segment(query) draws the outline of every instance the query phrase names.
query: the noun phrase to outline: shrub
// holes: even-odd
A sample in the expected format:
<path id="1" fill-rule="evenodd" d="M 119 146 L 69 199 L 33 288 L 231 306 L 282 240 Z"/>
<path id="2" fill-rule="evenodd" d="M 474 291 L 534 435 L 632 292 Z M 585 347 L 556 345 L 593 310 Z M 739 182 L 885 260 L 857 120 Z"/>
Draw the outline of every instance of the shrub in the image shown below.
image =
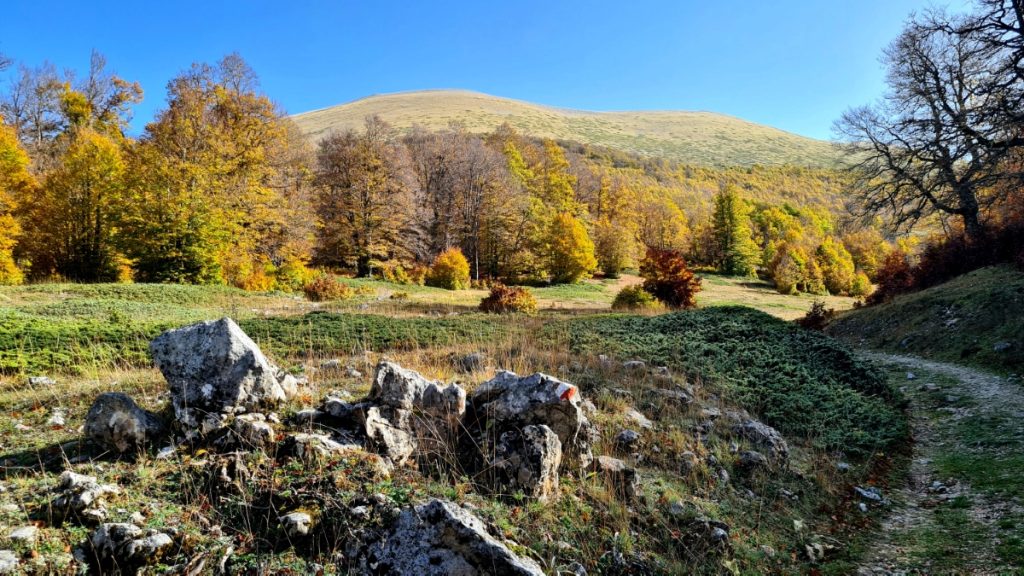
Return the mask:
<path id="1" fill-rule="evenodd" d="M 527 288 L 519 286 L 506 286 L 497 282 L 491 287 L 490 294 L 481 301 L 479 307 L 480 311 L 491 313 L 508 313 L 515 312 L 532 313 L 537 311 L 537 302 L 532 292 Z"/>
<path id="2" fill-rule="evenodd" d="M 648 292 L 640 285 L 633 285 L 622 288 L 616 296 L 612 304 L 612 309 L 617 310 L 643 310 L 656 308 L 660 305 L 653 295 Z"/>
<path id="3" fill-rule="evenodd" d="M 315 276 L 315 272 L 308 268 L 304 259 L 297 257 L 289 257 L 275 270 L 275 284 L 277 289 L 292 292 L 302 290 L 305 285 Z"/>
<path id="4" fill-rule="evenodd" d="M 437 256 L 426 279 L 427 285 L 450 290 L 458 290 L 470 288 L 470 272 L 468 262 L 459 248 L 449 248 Z"/>
<path id="5" fill-rule="evenodd" d="M 875 304 L 887 301 L 896 295 L 909 291 L 915 283 L 908 255 L 902 250 L 897 248 L 890 252 L 883 261 L 881 266 L 877 272 L 877 282 L 878 286 L 875 292 L 869 296 L 867 300 L 868 304 Z"/>
<path id="6" fill-rule="evenodd" d="M 692 308 L 696 306 L 696 294 L 701 290 L 701 279 L 697 277 L 687 268 L 685 260 L 681 252 L 676 250 L 669 250 L 649 247 L 640 268 L 640 275 L 644 278 L 643 289 L 669 308 Z"/>
<path id="7" fill-rule="evenodd" d="M 382 278 L 386 281 L 397 284 L 406 285 L 423 285 L 429 270 L 424 266 L 419 264 L 415 264 L 408 266 L 398 262 L 390 262 L 381 265 L 380 269 Z"/>
<path id="8" fill-rule="evenodd" d="M 563 213 L 556 216 L 551 224 L 548 241 L 550 250 L 548 268 L 554 283 L 573 283 L 591 274 L 597 268 L 597 261 L 595 255 L 595 247 L 589 236 L 585 227 L 581 221 L 568 213 Z"/>
<path id="9" fill-rule="evenodd" d="M 834 309 L 828 309 L 823 301 L 819 300 L 815 300 L 805 316 L 797 320 L 797 324 L 808 329 L 822 331 L 835 316 L 836 312 Z"/>
<path id="10" fill-rule="evenodd" d="M 307 283 L 303 288 L 304 293 L 309 300 L 316 302 L 321 302 L 335 300 L 344 300 L 350 298 L 354 295 L 354 291 L 346 284 L 337 279 L 334 275 L 327 273 L 320 273 Z"/>
<path id="11" fill-rule="evenodd" d="M 855 275 L 848 295 L 855 297 L 861 297 L 866 296 L 871 293 L 872 285 L 870 280 L 867 274 L 859 270 Z"/>

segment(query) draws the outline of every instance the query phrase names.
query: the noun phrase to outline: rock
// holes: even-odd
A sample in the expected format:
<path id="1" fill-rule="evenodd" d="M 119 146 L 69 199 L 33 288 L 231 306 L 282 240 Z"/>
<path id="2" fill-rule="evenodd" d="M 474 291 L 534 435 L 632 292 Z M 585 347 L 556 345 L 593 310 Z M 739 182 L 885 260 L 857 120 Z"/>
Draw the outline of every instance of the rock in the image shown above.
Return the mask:
<path id="1" fill-rule="evenodd" d="M 669 368 L 666 366 L 659 366 L 654 368 L 653 373 L 654 376 L 660 378 L 670 378 L 671 374 Z"/>
<path id="2" fill-rule="evenodd" d="M 414 574 L 418 576 L 445 576 L 449 575 L 468 576 L 498 575 L 507 576 L 540 576 L 544 573 L 537 564 L 528 558 L 519 557 L 488 533 L 482 521 L 465 510 L 450 502 L 435 499 L 402 512 L 388 533 L 369 547 L 363 560 L 361 572 L 386 575 Z"/>
<path id="3" fill-rule="evenodd" d="M 457 358 L 456 367 L 459 371 L 466 374 L 481 371 L 486 367 L 487 359 L 486 353 L 476 352 Z"/>
<path id="4" fill-rule="evenodd" d="M 729 547 L 729 526 L 723 522 L 705 518 L 697 517 L 688 522 L 683 528 L 692 541 L 698 548 L 709 549 L 723 549 Z"/>
<path id="5" fill-rule="evenodd" d="M 87 413 L 84 428 L 86 437 L 95 443 L 119 454 L 133 453 L 139 451 L 162 436 L 166 429 L 164 422 L 155 414 L 139 407 L 129 396 L 119 393 L 104 393 L 97 397 Z"/>
<path id="6" fill-rule="evenodd" d="M 909 370 L 906 374 L 906 379 L 908 380 L 912 380 L 916 379 L 916 375 L 912 372 L 909 372 Z"/>
<path id="7" fill-rule="evenodd" d="M 761 448 L 769 452 L 769 456 L 774 460 L 787 460 L 789 451 L 787 443 L 782 435 L 775 429 L 756 420 L 746 419 L 733 427 L 733 432 Z"/>
<path id="8" fill-rule="evenodd" d="M 150 351 L 155 363 L 168 382 L 175 416 L 179 424 L 186 433 L 205 434 L 224 425 L 224 414 L 254 411 L 261 408 L 271 408 L 286 399 L 286 393 L 277 378 L 278 369 L 269 363 L 255 343 L 229 317 L 164 332 L 151 342 Z"/>
<path id="9" fill-rule="evenodd" d="M 365 413 L 365 432 L 371 449 L 377 453 L 388 458 L 396 465 L 401 466 L 408 462 L 418 446 L 417 438 L 412 431 L 411 414 L 409 410 L 390 408 L 381 408 L 375 406 L 367 409 Z"/>
<path id="10" fill-rule="evenodd" d="M 591 447 L 596 431 L 582 411 L 580 394 L 575 386 L 541 373 L 520 377 L 511 372 L 501 371 L 492 379 L 480 385 L 472 395 L 466 417 L 466 428 L 477 435 L 490 435 L 496 439 L 502 432 L 531 425 L 545 425 L 558 436 L 563 451 L 563 465 L 581 469 L 589 466 L 593 459 Z"/>
<path id="11" fill-rule="evenodd" d="M 359 446 L 348 444 L 343 444 L 336 441 L 324 434 L 304 433 L 293 433 L 284 439 L 280 448 L 280 453 L 287 456 L 296 458 L 308 466 L 321 466 L 327 462 L 335 456 L 351 450 L 358 450 Z"/>
<path id="12" fill-rule="evenodd" d="M 622 366 L 624 370 L 634 372 L 640 372 L 646 370 L 646 364 L 644 361 L 636 360 L 631 360 L 623 363 Z"/>
<path id="13" fill-rule="evenodd" d="M 135 511 L 130 515 L 129 519 L 131 523 L 140 527 L 144 525 L 146 521 L 146 516 L 139 511 Z"/>
<path id="14" fill-rule="evenodd" d="M 671 516 L 679 518 L 687 516 L 691 511 L 691 507 L 687 505 L 683 500 L 677 500 L 672 502 L 670 506 L 668 511 Z"/>
<path id="15" fill-rule="evenodd" d="M 55 427 L 65 427 L 65 411 L 61 408 L 54 408 L 51 413 L 46 423 L 48 426 Z"/>
<path id="16" fill-rule="evenodd" d="M 885 501 L 880 490 L 875 487 L 868 487 L 866 488 L 858 486 L 853 488 L 857 495 L 864 499 L 879 503 L 885 503 Z"/>
<path id="17" fill-rule="evenodd" d="M 378 365 L 367 401 L 391 408 L 410 410 L 416 408 L 457 419 L 465 412 L 466 398 L 465 390 L 455 384 L 445 386 L 439 382 L 429 381 L 416 372 L 387 361 L 382 361 Z"/>
<path id="18" fill-rule="evenodd" d="M 631 408 L 626 411 L 625 417 L 637 424 L 640 427 L 644 429 L 653 429 L 654 425 L 653 422 L 636 409 Z"/>
<path id="19" fill-rule="evenodd" d="M 740 452 L 737 464 L 741 471 L 749 474 L 761 469 L 769 467 L 769 460 L 763 455 L 756 451 L 743 451 Z"/>
<path id="20" fill-rule="evenodd" d="M 297 510 L 284 515 L 278 518 L 278 520 L 286 534 L 292 538 L 308 536 L 312 530 L 314 525 L 314 516 L 307 511 Z"/>
<path id="21" fill-rule="evenodd" d="M 683 475 L 689 475 L 696 471 L 700 464 L 700 460 L 694 452 L 690 451 L 685 451 L 680 456 L 680 473 Z"/>
<path id="22" fill-rule="evenodd" d="M 336 419 L 343 420 L 347 420 L 353 416 L 357 407 L 352 403 L 336 397 L 328 396 L 323 402 L 318 410 L 314 412 L 314 416 L 318 413 L 324 414 Z"/>
<path id="23" fill-rule="evenodd" d="M 681 407 L 685 407 L 693 402 L 693 396 L 689 392 L 679 389 L 655 389 L 650 391 L 650 394 L 663 401 Z"/>
<path id="24" fill-rule="evenodd" d="M 931 392 L 935 392 L 940 390 L 940 387 L 932 383 L 926 383 L 918 387 L 918 391 Z"/>
<path id="25" fill-rule="evenodd" d="M 136 568 L 155 563 L 172 545 L 173 541 L 167 534 L 154 530 L 143 531 L 140 527 L 126 523 L 107 523 L 100 526 L 90 537 L 90 543 L 101 568 L 113 567 L 122 572 L 127 568 Z"/>
<path id="26" fill-rule="evenodd" d="M 607 480 L 615 494 L 622 499 L 627 500 L 633 499 L 638 495 L 640 487 L 640 477 L 636 470 L 621 460 L 607 456 L 601 455 L 596 458 L 592 466 L 593 471 Z"/>
<path id="27" fill-rule="evenodd" d="M 27 525 L 15 529 L 10 532 L 8 538 L 10 541 L 15 543 L 30 544 L 34 543 L 38 535 L 38 528 L 33 525 Z"/>
<path id="28" fill-rule="evenodd" d="M 56 381 L 48 376 L 34 376 L 28 378 L 28 382 L 29 386 L 34 387 L 46 387 L 56 385 Z"/>
<path id="29" fill-rule="evenodd" d="M 851 467 L 852 466 L 848 463 L 844 462 L 838 462 L 836 465 L 837 470 L 840 472 L 844 473 L 850 471 Z"/>
<path id="30" fill-rule="evenodd" d="M 561 442 L 556 434 L 546 425 L 529 425 L 520 430 L 510 430 L 503 433 L 495 445 L 494 456 L 490 463 L 489 470 L 492 475 L 494 490 L 510 497 L 522 492 L 528 498 L 546 501 L 557 495 L 559 483 L 558 469 L 562 458 Z"/>
<path id="31" fill-rule="evenodd" d="M 11 550 L 0 550 L 0 574 L 14 574 L 18 569 L 20 562 L 18 557 Z"/>
<path id="32" fill-rule="evenodd" d="M 344 366 L 342 361 L 339 359 L 328 359 L 320 363 L 320 369 L 324 371 L 341 371 Z"/>
<path id="33" fill-rule="evenodd" d="M 96 521 L 101 521 L 105 518 L 106 512 L 103 503 L 107 495 L 115 495 L 120 493 L 120 489 L 116 485 L 98 484 L 95 477 L 78 474 L 66 469 L 61 475 L 56 490 L 58 495 L 50 502 L 50 513 L 56 523 L 72 517 L 78 517 L 83 520 Z"/>
<path id="34" fill-rule="evenodd" d="M 345 373 L 346 377 L 353 379 L 360 379 L 363 377 L 363 373 L 351 366 L 347 366 L 345 369 Z"/>
<path id="35" fill-rule="evenodd" d="M 259 413 L 237 415 L 230 425 L 230 435 L 231 443 L 247 450 L 266 450 L 273 446 L 276 436 L 274 429 L 267 421 L 267 417 Z"/>
<path id="36" fill-rule="evenodd" d="M 621 431 L 615 436 L 614 441 L 615 447 L 619 450 L 626 452 L 632 451 L 634 449 L 638 446 L 640 438 L 640 434 L 632 430 L 626 429 Z"/>
<path id="37" fill-rule="evenodd" d="M 279 369 L 275 375 L 279 385 L 284 394 L 285 399 L 291 399 L 297 396 L 300 386 L 306 383 L 306 380 L 301 380 L 295 376 L 289 373 Z"/>
<path id="38" fill-rule="evenodd" d="M 714 421 L 721 417 L 722 414 L 720 409 L 716 407 L 710 406 L 706 406 L 701 409 L 700 414 L 701 418 L 712 421 Z"/>
<path id="39" fill-rule="evenodd" d="M 165 460 L 171 458 L 177 454 L 177 447 L 173 446 L 165 446 L 159 450 L 155 457 L 158 460 Z"/>
<path id="40" fill-rule="evenodd" d="M 1005 341 L 1001 341 L 993 344 L 993 352 L 1000 353 L 1009 351 L 1013 346 L 1012 342 Z"/>

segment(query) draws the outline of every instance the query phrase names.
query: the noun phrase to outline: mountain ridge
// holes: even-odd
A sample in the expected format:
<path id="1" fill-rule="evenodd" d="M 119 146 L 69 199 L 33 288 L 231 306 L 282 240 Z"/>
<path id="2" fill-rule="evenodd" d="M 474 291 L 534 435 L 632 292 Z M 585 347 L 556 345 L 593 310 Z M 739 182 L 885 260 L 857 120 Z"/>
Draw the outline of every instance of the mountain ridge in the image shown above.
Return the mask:
<path id="1" fill-rule="evenodd" d="M 318 140 L 333 131 L 359 129 L 367 116 L 377 115 L 403 131 L 418 125 L 431 129 L 445 128 L 453 122 L 461 122 L 471 133 L 489 132 L 506 121 L 526 135 L 578 142 L 687 164 L 707 166 L 795 165 L 816 168 L 829 168 L 837 165 L 839 156 L 832 144 L 728 115 L 707 111 L 652 110 L 648 111 L 594 111 L 557 107 L 461 89 L 432 89 L 369 95 L 343 104 L 291 115 L 303 132 Z"/>

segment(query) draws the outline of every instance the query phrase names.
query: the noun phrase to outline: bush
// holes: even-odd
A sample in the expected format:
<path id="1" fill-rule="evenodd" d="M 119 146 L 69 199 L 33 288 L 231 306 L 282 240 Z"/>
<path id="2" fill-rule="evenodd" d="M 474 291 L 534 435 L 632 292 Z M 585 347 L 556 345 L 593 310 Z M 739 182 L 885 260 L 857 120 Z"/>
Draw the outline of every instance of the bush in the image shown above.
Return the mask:
<path id="1" fill-rule="evenodd" d="M 426 279 L 427 285 L 450 290 L 462 290 L 470 287 L 470 271 L 468 262 L 459 248 L 449 248 L 437 256 Z"/>
<path id="2" fill-rule="evenodd" d="M 335 300 L 344 300 L 352 297 L 355 294 L 351 287 L 337 279 L 334 275 L 327 273 L 320 273 L 307 283 L 303 288 L 304 293 L 309 300 L 316 302 L 321 302 Z"/>
<path id="3" fill-rule="evenodd" d="M 861 297 L 869 295 L 872 290 L 872 286 L 871 281 L 866 273 L 859 270 L 855 275 L 849 291 L 849 295 L 855 297 Z"/>
<path id="4" fill-rule="evenodd" d="M 640 275 L 644 278 L 643 289 L 669 308 L 694 308 L 696 304 L 696 295 L 701 289 L 701 279 L 697 277 L 687 268 L 685 260 L 680 251 L 649 247 L 640 268 Z"/>
<path id="5" fill-rule="evenodd" d="M 280 290 L 292 292 L 296 292 L 303 289 L 305 285 L 314 278 L 315 272 L 306 267 L 306 263 L 302 258 L 292 257 L 285 260 L 276 270 L 274 274 L 275 278 L 275 287 Z"/>
<path id="6" fill-rule="evenodd" d="M 645 310 L 657 308 L 660 305 L 653 295 L 648 292 L 640 285 L 628 286 L 619 291 L 612 304 L 612 309 L 617 310 Z"/>
<path id="7" fill-rule="evenodd" d="M 480 311 L 491 313 L 509 313 L 513 312 L 534 313 L 537 309 L 537 302 L 532 292 L 527 288 L 519 286 L 506 286 L 502 284 L 494 284 L 488 296 L 481 300 L 479 307 Z"/>
<path id="8" fill-rule="evenodd" d="M 883 261 L 881 266 L 877 272 L 877 290 L 867 298 L 867 304 L 875 304 L 887 301 L 899 294 L 909 291 L 914 286 L 914 278 L 908 255 L 902 250 L 897 248 L 890 252 Z"/>
<path id="9" fill-rule="evenodd" d="M 381 265 L 380 269 L 382 278 L 386 281 L 397 284 L 406 285 L 423 285 L 429 270 L 427 267 L 417 264 L 407 266 L 401 263 L 395 262 L 389 262 Z"/>
<path id="10" fill-rule="evenodd" d="M 796 321 L 798 325 L 808 329 L 822 331 L 835 316 L 836 312 L 834 309 L 828 309 L 823 301 L 816 300 L 804 316 Z"/>

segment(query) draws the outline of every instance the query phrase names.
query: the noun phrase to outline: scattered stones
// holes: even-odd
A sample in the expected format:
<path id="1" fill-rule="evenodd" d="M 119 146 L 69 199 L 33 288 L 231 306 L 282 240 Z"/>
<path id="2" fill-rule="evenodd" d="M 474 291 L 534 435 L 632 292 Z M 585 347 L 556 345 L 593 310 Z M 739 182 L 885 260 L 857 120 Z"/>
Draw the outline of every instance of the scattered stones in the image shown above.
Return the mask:
<path id="1" fill-rule="evenodd" d="M 255 343 L 229 317 L 164 332 L 150 343 L 150 350 L 155 363 L 168 382 L 175 416 L 183 431 L 190 435 L 204 435 L 225 425 L 225 415 L 271 407 L 286 399 L 287 395 L 277 378 L 279 371 L 268 361 Z"/>
<path id="2" fill-rule="evenodd" d="M 78 474 L 68 469 L 61 474 L 57 488 L 57 495 L 50 503 L 50 513 L 57 524 L 71 517 L 76 517 L 84 521 L 102 521 L 106 516 L 106 511 L 103 505 L 106 496 L 119 494 L 120 490 L 116 485 L 98 484 L 95 477 Z"/>
<path id="3" fill-rule="evenodd" d="M 882 495 L 881 491 L 876 487 L 862 487 L 858 486 L 854 488 L 854 492 L 863 499 L 882 504 L 887 504 L 886 500 Z"/>
<path id="4" fill-rule="evenodd" d="M 133 453 L 139 451 L 163 435 L 166 427 L 163 421 L 155 414 L 141 408 L 127 395 L 120 393 L 104 393 L 97 397 L 87 413 L 84 429 L 88 439 L 105 448 L 120 454 Z"/>
<path id="5" fill-rule="evenodd" d="M 521 492 L 528 497 L 545 501 L 557 495 L 559 483 L 558 469 L 562 458 L 561 442 L 556 434 L 546 425 L 529 425 L 520 430 L 510 430 L 503 433 L 496 444 L 494 457 L 490 463 L 489 469 L 494 478 L 493 485 L 497 492 L 509 495 L 514 495 Z"/>
<path id="6" fill-rule="evenodd" d="M 706 406 L 701 408 L 700 414 L 701 418 L 712 421 L 714 421 L 721 417 L 722 414 L 720 409 L 716 407 L 712 406 Z"/>
<path id="7" fill-rule="evenodd" d="M 625 500 L 632 500 L 638 495 L 640 488 L 640 477 L 636 470 L 621 460 L 607 456 L 601 455 L 596 458 L 592 466 L 593 471 L 606 479 L 617 496 Z"/>
<path id="8" fill-rule="evenodd" d="M 303 433 L 295 433 L 285 437 L 278 453 L 298 459 L 308 466 L 320 466 L 324 464 L 336 455 L 352 449 L 359 449 L 359 446 L 341 444 L 325 434 Z"/>
<path id="9" fill-rule="evenodd" d="M 700 550 L 710 551 L 715 550 L 723 550 L 729 547 L 729 527 L 726 523 L 716 520 L 700 517 L 695 517 L 683 527 L 691 540 L 691 547 Z"/>
<path id="10" fill-rule="evenodd" d="M 769 452 L 769 456 L 774 460 L 784 460 L 788 459 L 789 450 L 787 442 L 777 430 L 756 420 L 750 419 L 745 419 L 733 427 L 733 432 L 761 448 Z"/>
<path id="11" fill-rule="evenodd" d="M 38 535 L 38 528 L 32 524 L 14 529 L 9 533 L 8 538 L 12 543 L 30 544 L 34 543 Z"/>
<path id="12" fill-rule="evenodd" d="M 56 385 L 56 381 L 48 376 L 34 376 L 28 378 L 28 382 L 29 386 L 34 387 L 44 387 L 52 386 Z"/>
<path id="13" fill-rule="evenodd" d="M 276 437 L 274 429 L 268 421 L 266 415 L 259 413 L 238 415 L 232 422 L 230 426 L 229 442 L 244 449 L 253 450 L 267 450 L 274 444 Z"/>
<path id="14" fill-rule="evenodd" d="M 626 429 L 619 432 L 614 439 L 615 448 L 624 452 L 628 452 L 633 450 L 638 446 L 640 438 L 640 434 L 634 430 Z"/>
<path id="15" fill-rule="evenodd" d="M 488 534 L 483 522 L 467 511 L 450 502 L 436 499 L 404 511 L 387 534 L 369 547 L 362 562 L 362 572 L 378 574 L 415 574 L 419 576 L 444 576 L 454 574 L 465 576 L 496 574 L 511 576 L 540 576 L 544 573 L 533 560 L 515 555 L 507 546 Z"/>
<path id="16" fill-rule="evenodd" d="M 632 421 L 640 427 L 644 429 L 653 429 L 654 425 L 653 422 L 636 409 L 630 408 L 625 413 L 626 418 Z"/>
<path id="17" fill-rule="evenodd" d="M 1008 341 L 1001 341 L 993 344 L 993 352 L 1000 353 L 1007 352 L 1013 348 L 1013 344 Z"/>
<path id="18" fill-rule="evenodd" d="M 471 373 L 481 371 L 486 367 L 487 358 L 486 354 L 479 352 L 475 352 L 457 358 L 455 363 L 458 370 L 462 373 L 468 374 Z"/>
<path id="19" fill-rule="evenodd" d="M 292 538 L 304 537 L 309 535 L 314 526 L 314 516 L 309 512 L 301 510 L 297 510 L 281 516 L 278 520 L 286 534 Z"/>
<path id="20" fill-rule="evenodd" d="M 501 371 L 492 379 L 480 385 L 474 392 L 470 400 L 466 416 L 466 429 L 476 436 L 497 439 L 503 432 L 531 425 L 546 425 L 560 438 L 563 455 L 563 466 L 582 468 L 589 466 L 593 459 L 591 446 L 596 430 L 583 413 L 580 396 L 575 386 L 541 373 L 520 377 L 511 372 Z M 477 445 L 486 446 L 490 443 L 485 439 Z"/>
<path id="21" fill-rule="evenodd" d="M 0 550 L 0 574 L 14 574 L 18 569 L 20 562 L 17 556 L 11 550 Z"/>
<path id="22" fill-rule="evenodd" d="M 655 389 L 650 391 L 650 393 L 665 402 L 681 407 L 689 406 L 694 400 L 692 394 L 686 391 L 679 389 Z"/>
<path id="23" fill-rule="evenodd" d="M 154 530 L 143 531 L 140 527 L 126 523 L 107 523 L 100 526 L 90 537 L 90 544 L 100 565 L 102 574 L 104 568 L 114 567 L 121 572 L 125 572 L 127 568 L 136 568 L 155 563 L 172 545 L 173 541 L 167 534 Z"/>

